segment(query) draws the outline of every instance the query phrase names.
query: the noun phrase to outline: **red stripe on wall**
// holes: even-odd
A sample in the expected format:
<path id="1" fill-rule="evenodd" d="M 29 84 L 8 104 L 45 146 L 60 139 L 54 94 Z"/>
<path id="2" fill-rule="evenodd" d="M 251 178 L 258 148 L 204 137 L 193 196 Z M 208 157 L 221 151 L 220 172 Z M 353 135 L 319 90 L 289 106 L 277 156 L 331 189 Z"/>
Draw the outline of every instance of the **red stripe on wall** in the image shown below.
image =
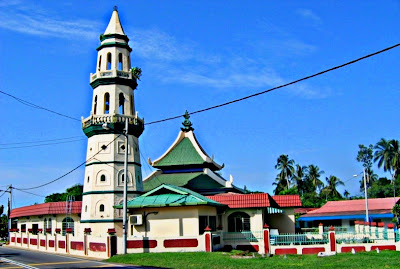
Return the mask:
<path id="1" fill-rule="evenodd" d="M 197 247 L 198 245 L 198 240 L 196 239 L 167 239 L 169 240 L 164 240 L 163 244 L 165 248 L 184 247 Z"/>
<path id="2" fill-rule="evenodd" d="M 394 245 L 384 245 L 380 246 L 373 246 L 372 245 L 371 250 L 377 250 L 375 249 L 384 250 L 396 250 L 396 246 Z"/>
<path id="3" fill-rule="evenodd" d="M 356 252 L 358 252 L 365 251 L 365 247 L 363 246 L 345 246 L 347 247 L 342 247 L 341 250 L 341 252 L 345 253 L 346 252 L 351 252 L 353 248 Z"/>
<path id="4" fill-rule="evenodd" d="M 90 242 L 89 244 L 89 248 L 91 251 L 100 252 L 106 252 L 106 244 L 104 243 L 100 243 Z"/>
<path id="5" fill-rule="evenodd" d="M 127 248 L 153 248 L 157 247 L 157 241 L 155 240 L 128 240 L 127 243 Z"/>
<path id="6" fill-rule="evenodd" d="M 83 250 L 83 242 L 79 242 L 71 241 L 70 246 L 71 244 L 71 249 L 76 250 Z"/>
<path id="7" fill-rule="evenodd" d="M 40 241 L 40 246 L 45 247 L 46 245 L 46 240 L 42 239 Z"/>
<path id="8" fill-rule="evenodd" d="M 275 252 L 276 255 L 294 254 L 297 254 L 297 249 L 295 248 L 288 248 L 284 249 L 276 249 Z"/>
<path id="9" fill-rule="evenodd" d="M 66 249 L 65 248 L 66 246 L 65 241 L 58 241 L 58 248 Z"/>
<path id="10" fill-rule="evenodd" d="M 15 242 L 15 237 L 11 237 L 11 242 Z"/>
<path id="11" fill-rule="evenodd" d="M 17 243 L 21 243 L 21 238 L 17 238 Z"/>
<path id="12" fill-rule="evenodd" d="M 27 244 L 28 241 L 27 238 L 23 238 L 23 244 Z"/>
<path id="13" fill-rule="evenodd" d="M 30 239 L 30 244 L 33 245 L 37 245 L 37 239 L 33 238 Z"/>
<path id="14" fill-rule="evenodd" d="M 318 254 L 320 252 L 325 252 L 325 248 L 323 247 L 316 247 L 314 248 L 303 248 L 302 250 L 302 254 Z"/>
<path id="15" fill-rule="evenodd" d="M 55 245 L 55 241 L 53 240 L 49 240 L 49 241 L 48 245 L 49 243 L 49 247 L 54 247 Z"/>

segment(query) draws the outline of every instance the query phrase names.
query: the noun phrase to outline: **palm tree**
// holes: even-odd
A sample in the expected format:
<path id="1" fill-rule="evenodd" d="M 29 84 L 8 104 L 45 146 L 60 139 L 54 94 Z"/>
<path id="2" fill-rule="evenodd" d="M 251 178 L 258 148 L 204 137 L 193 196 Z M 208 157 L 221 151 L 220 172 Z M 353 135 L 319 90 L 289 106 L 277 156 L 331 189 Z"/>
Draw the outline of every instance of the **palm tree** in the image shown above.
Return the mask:
<path id="1" fill-rule="evenodd" d="M 311 191 L 315 191 L 317 189 L 320 191 L 323 187 L 324 184 L 323 183 L 320 179 L 321 175 L 324 174 L 324 171 L 320 171 L 319 167 L 315 165 L 309 165 L 308 168 L 308 173 L 306 177 L 307 180 L 309 185 L 310 185 Z"/>
<path id="2" fill-rule="evenodd" d="M 392 162 L 391 158 L 392 155 L 391 140 L 387 140 L 383 138 L 381 138 L 381 140 L 377 142 L 377 143 L 374 148 L 375 148 L 374 157 L 374 161 L 377 162 L 378 168 L 381 168 L 383 165 L 384 172 L 389 171 L 392 175 L 391 171 L 392 171 L 391 161 Z"/>
<path id="3" fill-rule="evenodd" d="M 294 166 L 294 161 L 293 159 L 289 159 L 288 155 L 284 155 L 282 154 L 277 160 L 277 164 L 275 165 L 275 169 L 281 170 L 277 176 L 276 181 L 281 185 L 286 187 L 283 188 L 289 189 L 290 187 L 290 183 L 289 181 L 294 173 L 294 169 L 293 164 Z M 286 181 L 286 185 L 282 183 Z"/>
<path id="4" fill-rule="evenodd" d="M 332 175 L 328 178 L 327 176 L 326 180 L 328 184 L 327 188 L 329 189 L 330 193 L 332 198 L 342 198 L 341 194 L 337 191 L 337 187 L 340 185 L 344 186 L 344 183 L 340 179 L 335 176 Z"/>
<path id="5" fill-rule="evenodd" d="M 348 199 L 350 194 L 347 190 L 345 190 L 343 195 L 344 195 L 346 199 Z"/>
<path id="6" fill-rule="evenodd" d="M 295 169 L 295 173 L 293 174 L 292 181 L 293 179 L 298 189 L 298 193 L 301 195 L 303 195 L 305 191 L 305 183 L 304 181 L 305 175 L 307 172 L 307 168 L 306 166 L 302 166 L 298 164 L 297 164 Z"/>

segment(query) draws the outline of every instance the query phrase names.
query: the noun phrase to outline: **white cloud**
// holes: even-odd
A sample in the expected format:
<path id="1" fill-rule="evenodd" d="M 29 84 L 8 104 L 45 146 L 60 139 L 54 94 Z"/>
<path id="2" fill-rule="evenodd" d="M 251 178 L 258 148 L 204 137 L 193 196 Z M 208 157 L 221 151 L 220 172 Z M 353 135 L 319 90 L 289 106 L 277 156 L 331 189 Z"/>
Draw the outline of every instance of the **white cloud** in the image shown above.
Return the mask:
<path id="1" fill-rule="evenodd" d="M 47 36 L 69 39 L 79 38 L 90 39 L 96 38 L 98 35 L 99 23 L 92 21 L 79 19 L 73 20 L 72 19 L 58 18 L 49 12 L 37 6 L 29 5 L 25 2 L 21 3 L 18 1 L 11 1 L 13 2 L 2 3 L 0 11 L 0 27 L 13 31 L 32 35 Z"/>
<path id="2" fill-rule="evenodd" d="M 312 10 L 308 9 L 297 9 L 296 12 L 298 14 L 304 18 L 311 20 L 312 22 L 316 24 L 320 24 L 322 21 L 320 17 L 315 14 Z"/>

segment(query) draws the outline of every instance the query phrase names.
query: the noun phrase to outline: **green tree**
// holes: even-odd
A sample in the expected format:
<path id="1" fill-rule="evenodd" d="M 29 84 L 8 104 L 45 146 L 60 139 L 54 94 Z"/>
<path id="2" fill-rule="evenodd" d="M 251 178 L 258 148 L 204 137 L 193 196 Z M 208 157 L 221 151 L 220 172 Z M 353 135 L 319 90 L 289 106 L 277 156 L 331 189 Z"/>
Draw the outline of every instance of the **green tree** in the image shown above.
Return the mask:
<path id="1" fill-rule="evenodd" d="M 294 173 L 294 161 L 293 159 L 289 159 L 288 155 L 284 155 L 282 154 L 277 160 L 277 164 L 275 165 L 275 169 L 280 170 L 279 174 L 278 174 L 276 179 L 277 183 L 274 185 L 278 185 L 277 186 L 275 190 L 275 194 L 279 193 L 280 192 L 285 189 L 289 189 L 290 187 L 290 180 L 292 176 Z"/>
<path id="2" fill-rule="evenodd" d="M 324 189 L 328 190 L 328 198 L 333 199 L 342 199 L 342 198 L 341 194 L 337 191 L 337 187 L 341 185 L 344 186 L 344 183 L 340 179 L 335 176 L 331 175 L 328 179 L 328 177 L 326 177 L 327 185 Z"/>
<path id="3" fill-rule="evenodd" d="M 374 146 L 371 144 L 367 147 L 360 143 L 359 148 L 359 149 L 356 160 L 362 164 L 366 172 L 366 174 L 369 180 L 368 181 L 367 188 L 369 188 L 374 181 L 378 179 L 378 177 L 374 172 L 372 169 L 373 159 L 374 159 L 374 155 L 373 150 L 374 152 Z M 364 181 L 361 177 L 360 181 L 360 191 L 364 191 Z"/>
<path id="4" fill-rule="evenodd" d="M 317 188 L 320 192 L 324 185 L 320 178 L 324 172 L 325 171 L 320 170 L 318 166 L 314 165 L 309 165 L 307 169 L 308 172 L 305 178 L 306 178 L 307 190 L 309 192 L 316 192 Z"/>
<path id="5" fill-rule="evenodd" d="M 345 198 L 348 199 L 350 194 L 347 190 L 345 190 L 343 195 L 344 195 Z"/>
<path id="6" fill-rule="evenodd" d="M 295 172 L 294 173 L 292 179 L 295 183 L 297 187 L 298 193 L 298 194 L 303 195 L 305 192 L 305 183 L 304 179 L 307 172 L 307 168 L 306 166 L 302 166 L 298 164 L 296 164 Z"/>
<path id="7" fill-rule="evenodd" d="M 70 196 L 74 196 L 76 202 L 77 201 L 82 201 L 83 185 L 79 184 L 78 184 L 66 189 L 66 192 L 62 193 L 54 193 L 49 195 L 45 197 L 45 203 L 52 202 L 66 201 L 69 195 Z"/>

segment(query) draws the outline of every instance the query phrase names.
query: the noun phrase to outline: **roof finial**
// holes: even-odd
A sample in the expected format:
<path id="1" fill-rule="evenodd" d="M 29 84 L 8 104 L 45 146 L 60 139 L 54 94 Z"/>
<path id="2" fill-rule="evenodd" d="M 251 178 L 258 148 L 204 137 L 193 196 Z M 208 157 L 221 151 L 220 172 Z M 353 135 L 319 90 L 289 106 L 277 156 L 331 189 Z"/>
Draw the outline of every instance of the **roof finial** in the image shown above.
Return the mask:
<path id="1" fill-rule="evenodd" d="M 185 119 L 182 123 L 184 127 L 180 129 L 184 132 L 187 132 L 192 131 L 195 129 L 192 126 L 192 124 L 190 120 L 189 121 L 190 116 L 187 110 L 186 110 L 184 115 L 183 116 Z"/>
<path id="2" fill-rule="evenodd" d="M 118 11 L 118 7 L 115 5 L 113 9 L 114 11 Z"/>

